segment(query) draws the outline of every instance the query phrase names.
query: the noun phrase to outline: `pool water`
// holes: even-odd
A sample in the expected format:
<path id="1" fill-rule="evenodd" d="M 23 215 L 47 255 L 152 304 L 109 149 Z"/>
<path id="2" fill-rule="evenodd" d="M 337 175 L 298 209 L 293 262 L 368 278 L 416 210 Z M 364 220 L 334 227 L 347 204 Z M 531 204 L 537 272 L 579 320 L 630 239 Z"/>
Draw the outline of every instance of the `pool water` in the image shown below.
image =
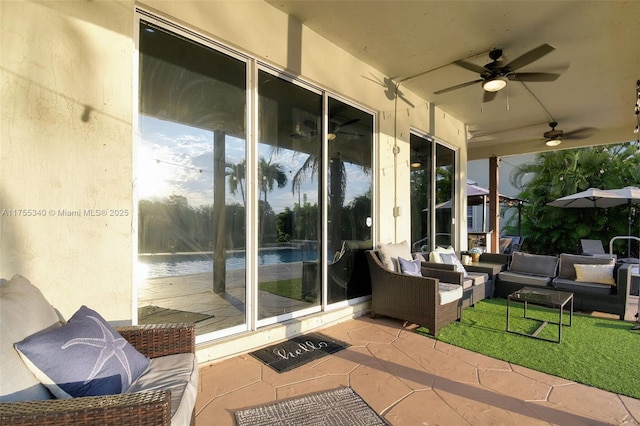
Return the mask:
<path id="1" fill-rule="evenodd" d="M 144 266 L 146 278 L 155 278 L 213 272 L 213 259 L 211 253 L 200 253 L 198 254 L 178 254 L 144 255 L 139 257 L 140 264 Z M 275 264 L 317 260 L 317 250 L 302 250 L 298 248 L 278 248 L 276 249 L 261 249 L 258 258 L 258 265 L 271 265 Z M 227 252 L 226 265 L 227 270 L 240 270 L 246 268 L 246 257 L 244 251 Z"/>

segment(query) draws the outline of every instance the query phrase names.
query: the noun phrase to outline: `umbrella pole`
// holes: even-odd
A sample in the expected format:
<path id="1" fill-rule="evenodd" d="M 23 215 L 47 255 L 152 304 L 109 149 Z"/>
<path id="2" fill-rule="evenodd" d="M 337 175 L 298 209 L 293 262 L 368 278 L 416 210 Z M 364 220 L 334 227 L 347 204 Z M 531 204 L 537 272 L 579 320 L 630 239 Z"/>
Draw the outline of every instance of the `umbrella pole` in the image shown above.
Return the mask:
<path id="1" fill-rule="evenodd" d="M 631 236 L 632 228 L 632 202 L 630 198 L 628 201 L 628 235 Z M 631 239 L 628 239 L 627 257 L 631 259 Z"/>

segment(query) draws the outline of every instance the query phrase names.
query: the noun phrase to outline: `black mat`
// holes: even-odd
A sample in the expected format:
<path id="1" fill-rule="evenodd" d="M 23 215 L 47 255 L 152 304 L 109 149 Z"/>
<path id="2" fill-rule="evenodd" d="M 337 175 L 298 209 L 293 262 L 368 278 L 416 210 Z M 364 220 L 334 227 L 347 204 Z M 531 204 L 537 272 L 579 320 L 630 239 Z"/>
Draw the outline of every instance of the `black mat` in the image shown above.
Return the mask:
<path id="1" fill-rule="evenodd" d="M 138 322 L 141 324 L 154 324 L 177 323 L 196 323 L 214 317 L 214 315 L 170 309 L 151 305 L 151 306 L 140 307 L 138 311 Z"/>
<path id="2" fill-rule="evenodd" d="M 340 341 L 319 333 L 312 333 L 305 335 L 296 337 L 292 339 L 249 353 L 276 371 L 280 373 L 288 371 L 329 354 L 335 353 L 351 345 L 344 342 Z"/>
<path id="3" fill-rule="evenodd" d="M 236 411 L 235 415 L 238 426 L 295 425 L 338 426 L 383 426 L 388 424 L 351 388 L 340 388 L 335 390 L 308 395 L 294 399 L 244 410 Z"/>

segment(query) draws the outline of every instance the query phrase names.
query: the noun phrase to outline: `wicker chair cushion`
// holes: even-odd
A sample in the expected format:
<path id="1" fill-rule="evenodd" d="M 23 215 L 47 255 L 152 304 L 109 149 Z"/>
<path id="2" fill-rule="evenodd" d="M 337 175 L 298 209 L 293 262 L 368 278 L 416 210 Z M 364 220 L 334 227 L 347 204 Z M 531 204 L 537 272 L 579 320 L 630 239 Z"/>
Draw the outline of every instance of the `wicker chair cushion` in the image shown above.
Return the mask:
<path id="1" fill-rule="evenodd" d="M 398 263 L 398 258 L 401 257 L 405 259 L 412 259 L 410 247 L 406 240 L 396 244 L 388 243 L 390 244 L 379 243 L 378 248 L 379 257 L 386 269 L 396 272 L 401 272 Z"/>
<path id="2" fill-rule="evenodd" d="M 463 295 L 463 290 L 462 286 L 455 284 L 451 284 L 447 283 L 439 282 L 439 289 L 438 289 L 440 297 L 440 305 L 444 305 L 453 302 L 453 301 L 461 299 Z"/>
<path id="3" fill-rule="evenodd" d="M 196 356 L 192 353 L 181 353 L 183 354 L 169 355 L 152 359 L 148 368 L 131 386 L 125 393 L 170 389 L 171 393 L 171 407 L 172 425 L 188 425 L 191 419 L 192 410 L 196 401 L 198 385 L 198 365 Z"/>
<path id="4" fill-rule="evenodd" d="M 33 375 L 23 363 L 13 345 L 30 335 L 59 322 L 59 318 L 56 312 L 39 290 L 25 278 L 16 274 L 11 280 L 3 282 L 0 286 L 0 349 L 1 369 L 2 373 L 0 379 L 0 401 L 5 402 L 52 399 L 52 395 Z"/>
<path id="5" fill-rule="evenodd" d="M 27 366 L 38 379 L 59 399 L 76 397 L 118 394 L 129 388 L 132 382 L 142 374 L 149 364 L 149 359 L 140 353 L 115 330 L 96 312 L 83 305 L 69 320 L 66 324 L 41 331 L 15 344 L 16 348 Z"/>

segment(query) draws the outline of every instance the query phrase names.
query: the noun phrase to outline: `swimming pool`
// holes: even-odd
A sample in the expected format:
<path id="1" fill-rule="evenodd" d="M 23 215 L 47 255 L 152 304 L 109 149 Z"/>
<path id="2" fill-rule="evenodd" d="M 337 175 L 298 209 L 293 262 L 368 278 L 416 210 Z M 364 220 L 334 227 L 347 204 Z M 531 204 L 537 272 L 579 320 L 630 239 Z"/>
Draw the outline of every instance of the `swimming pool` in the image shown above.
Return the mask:
<path id="1" fill-rule="evenodd" d="M 144 268 L 146 278 L 154 278 L 213 272 L 213 254 L 209 252 L 201 252 L 197 253 L 159 254 L 139 256 L 139 262 Z M 306 261 L 317 261 L 318 254 L 316 250 L 302 249 L 295 247 L 288 247 L 284 248 L 278 248 L 260 249 L 258 257 L 258 265 L 268 265 Z M 226 270 L 235 270 L 246 269 L 246 256 L 245 251 L 228 251 L 226 259 Z"/>

